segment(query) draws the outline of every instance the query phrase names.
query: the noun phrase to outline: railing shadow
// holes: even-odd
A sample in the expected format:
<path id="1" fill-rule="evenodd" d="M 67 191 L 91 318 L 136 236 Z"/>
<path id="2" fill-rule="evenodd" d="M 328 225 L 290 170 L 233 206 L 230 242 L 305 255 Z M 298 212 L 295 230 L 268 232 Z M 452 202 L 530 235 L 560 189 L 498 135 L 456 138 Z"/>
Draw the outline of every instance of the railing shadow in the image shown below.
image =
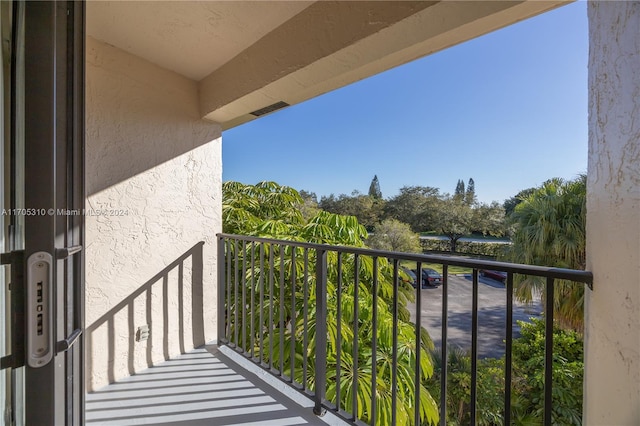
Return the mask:
<path id="1" fill-rule="evenodd" d="M 87 355 L 87 386 L 89 391 L 93 391 L 93 378 L 106 376 L 108 382 L 112 383 L 124 375 L 124 369 L 130 376 L 142 369 L 150 367 L 159 361 L 167 360 L 173 355 L 204 345 L 203 282 L 203 242 L 199 242 L 175 260 L 86 328 Z M 106 364 L 98 359 L 96 351 L 107 351 Z M 149 330 L 147 339 L 137 328 L 142 325 L 147 325 Z"/>
<path id="2" fill-rule="evenodd" d="M 283 425 L 325 424 L 277 391 L 267 386 L 258 378 L 217 351 L 214 346 L 187 352 L 133 376 L 125 378 L 88 395 L 86 406 L 86 425 L 105 425 L 160 424 L 180 426 L 197 425 L 233 425 L 260 424 Z"/>

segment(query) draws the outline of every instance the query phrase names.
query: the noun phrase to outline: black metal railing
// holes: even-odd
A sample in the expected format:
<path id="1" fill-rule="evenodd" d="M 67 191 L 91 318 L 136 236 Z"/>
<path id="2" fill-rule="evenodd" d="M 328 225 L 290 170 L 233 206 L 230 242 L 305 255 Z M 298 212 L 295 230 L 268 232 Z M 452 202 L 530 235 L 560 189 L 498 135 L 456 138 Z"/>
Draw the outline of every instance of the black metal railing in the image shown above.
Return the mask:
<path id="1" fill-rule="evenodd" d="M 514 273 L 547 279 L 544 287 L 545 321 L 544 425 L 552 422 L 552 386 L 554 285 L 558 279 L 593 285 L 591 272 L 471 259 L 449 256 L 411 254 L 225 234 L 218 234 L 218 337 L 219 344 L 228 346 L 314 400 L 314 412 L 319 415 L 328 409 L 351 424 L 430 424 L 437 418 L 441 426 L 446 423 L 448 341 L 450 285 L 449 267 L 468 267 L 471 289 L 471 394 L 469 404 L 471 424 L 476 424 L 478 381 L 477 371 L 479 323 L 479 270 L 505 271 L 505 319 L 504 424 L 511 424 L 511 407 Z M 442 285 L 440 399 L 438 405 L 427 393 L 424 386 L 429 374 L 429 338 L 422 324 L 421 270 L 431 264 L 442 265 Z M 415 265 L 417 280 L 414 287 L 407 285 L 406 264 Z M 414 312 L 407 311 L 405 302 L 409 293 L 415 296 Z"/>

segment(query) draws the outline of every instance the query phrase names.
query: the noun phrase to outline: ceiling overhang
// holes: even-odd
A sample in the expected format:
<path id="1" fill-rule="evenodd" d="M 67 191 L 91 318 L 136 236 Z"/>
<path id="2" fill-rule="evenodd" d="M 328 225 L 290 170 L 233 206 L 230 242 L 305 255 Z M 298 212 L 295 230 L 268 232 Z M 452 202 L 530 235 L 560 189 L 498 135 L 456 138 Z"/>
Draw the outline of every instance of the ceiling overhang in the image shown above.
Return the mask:
<path id="1" fill-rule="evenodd" d="M 197 2 L 187 1 L 165 2 L 87 2 L 87 33 L 92 36 L 198 82 L 201 117 L 220 123 L 226 129 L 256 118 L 252 113 L 281 102 L 292 105 L 389 69 L 568 3 L 564 0 L 540 1 L 365 1 Z"/>

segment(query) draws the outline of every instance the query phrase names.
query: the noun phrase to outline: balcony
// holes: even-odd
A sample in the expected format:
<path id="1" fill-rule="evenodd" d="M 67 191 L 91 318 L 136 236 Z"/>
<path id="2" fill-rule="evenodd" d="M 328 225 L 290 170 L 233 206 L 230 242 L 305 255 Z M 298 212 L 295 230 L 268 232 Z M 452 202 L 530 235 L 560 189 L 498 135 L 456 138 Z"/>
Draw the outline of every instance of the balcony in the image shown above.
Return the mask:
<path id="1" fill-rule="evenodd" d="M 223 234 L 218 235 L 218 346 L 208 346 L 171 358 L 165 350 L 165 361 L 140 372 L 132 367 L 132 375 L 88 394 L 85 417 L 88 425 L 135 424 L 169 424 L 191 425 L 213 422 L 220 425 L 375 424 L 381 425 L 446 423 L 447 388 L 450 363 L 441 363 L 436 375 L 432 375 L 436 359 L 450 359 L 452 347 L 469 351 L 471 362 L 470 398 L 467 402 L 469 423 L 476 424 L 482 405 L 478 379 L 479 363 L 484 357 L 498 358 L 504 356 L 504 389 L 512 389 L 512 344 L 520 329 L 515 320 L 541 314 L 542 305 L 525 305 L 516 301 L 513 294 L 515 273 L 543 277 L 545 308 L 545 359 L 539 368 L 544 371 L 544 424 L 553 424 L 552 340 L 554 288 L 558 280 L 571 280 L 574 285 L 591 284 L 591 272 L 530 266 L 446 256 L 410 254 Z M 89 329 L 90 343 L 102 325 L 113 331 L 115 320 L 124 313 L 132 311 L 135 297 L 149 299 L 162 294 L 163 320 L 169 316 L 167 278 L 198 250 L 191 250 Z M 412 268 L 442 267 L 442 283 L 436 286 L 411 285 L 411 278 L 405 272 L 408 265 Z M 511 424 L 512 394 L 502 392 L 504 408 L 499 424 Z M 481 277 L 480 271 L 488 269 L 506 272 L 505 283 Z M 168 348 L 170 336 L 164 332 L 153 344 Z M 426 387 L 437 387 L 439 398 L 433 400 Z M 455 267 L 468 269 L 466 275 L 447 272 Z"/>
<path id="2" fill-rule="evenodd" d="M 220 234 L 218 242 L 218 292 L 219 310 L 218 327 L 219 345 L 227 347 L 301 394 L 313 399 L 313 412 L 318 415 L 328 412 L 351 424 L 446 424 L 448 364 L 442 363 L 439 373 L 439 401 L 433 400 L 425 388 L 432 375 L 432 354 L 447 360 L 451 344 L 464 347 L 464 333 L 451 333 L 452 327 L 464 328 L 465 321 L 453 324 L 449 302 L 461 291 L 467 292 L 470 298 L 468 311 L 459 314 L 469 320 L 468 342 L 471 358 L 471 396 L 469 405 L 471 424 L 477 424 L 478 407 L 478 360 L 485 355 L 497 356 L 496 351 L 483 353 L 481 342 L 490 334 L 488 346 L 504 343 L 504 389 L 512 389 L 512 345 L 518 329 L 513 317 L 524 313 L 513 297 L 515 274 L 539 277 L 545 281 L 543 292 L 545 335 L 544 378 L 544 424 L 552 424 L 554 395 L 552 382 L 554 289 L 560 281 L 591 285 L 593 276 L 588 272 L 443 256 L 398 253 L 233 235 Z M 441 287 L 436 289 L 407 285 L 403 265 L 414 265 L 419 270 L 428 265 L 440 265 L 443 270 Z M 503 284 L 480 279 L 479 271 L 487 269 L 506 272 L 503 303 L 488 308 L 481 303 L 480 293 Z M 511 424 L 512 392 L 503 392 L 504 406 L 500 423 Z M 468 268 L 471 272 L 463 277 L 452 277 L 447 271 L 452 267 Z M 430 321 L 425 312 L 433 311 L 435 305 L 441 311 L 439 321 Z M 496 331 L 495 318 L 496 310 L 503 319 L 502 332 Z M 428 350 L 437 339 L 439 344 L 432 353 Z"/>

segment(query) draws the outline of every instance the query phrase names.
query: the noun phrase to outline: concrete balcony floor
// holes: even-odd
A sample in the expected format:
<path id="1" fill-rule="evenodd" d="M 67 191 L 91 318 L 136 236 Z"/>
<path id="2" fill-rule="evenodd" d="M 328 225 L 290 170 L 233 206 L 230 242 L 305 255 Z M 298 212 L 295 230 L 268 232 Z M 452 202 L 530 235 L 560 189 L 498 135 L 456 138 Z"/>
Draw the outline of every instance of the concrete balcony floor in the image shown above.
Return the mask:
<path id="1" fill-rule="evenodd" d="M 266 383 L 255 374 L 243 368 L 222 353 L 216 347 L 212 346 L 189 352 L 140 372 L 87 395 L 86 402 L 86 424 L 91 426 L 104 425 L 124 425 L 157 424 L 186 426 L 205 425 L 265 426 L 308 425 L 327 425 L 324 421 L 314 415 L 311 408 L 303 407 Z M 306 398 L 298 393 L 298 397 Z M 313 406 L 309 400 L 307 405 Z"/>

